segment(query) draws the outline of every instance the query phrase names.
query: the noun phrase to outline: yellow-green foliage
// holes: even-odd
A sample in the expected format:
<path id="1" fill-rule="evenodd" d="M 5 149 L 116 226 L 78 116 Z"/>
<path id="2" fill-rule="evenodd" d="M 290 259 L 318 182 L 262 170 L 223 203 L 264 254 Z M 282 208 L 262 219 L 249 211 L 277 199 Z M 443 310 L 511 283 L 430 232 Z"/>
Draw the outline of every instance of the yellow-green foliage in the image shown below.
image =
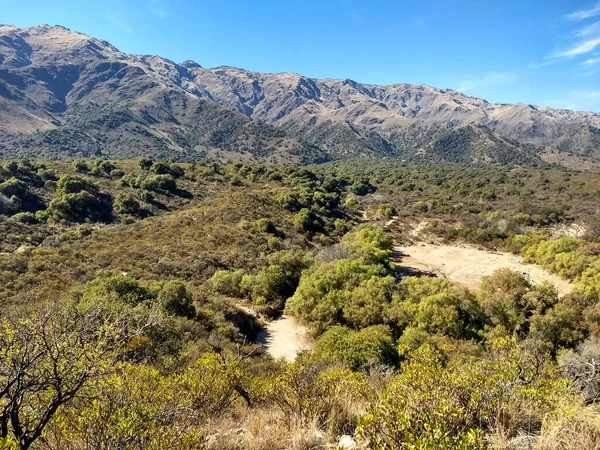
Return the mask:
<path id="1" fill-rule="evenodd" d="M 533 286 L 520 273 L 502 268 L 489 277 L 484 277 L 478 294 L 480 302 L 485 310 L 488 322 L 501 334 L 506 332 L 523 336 L 528 334 L 530 338 L 534 338 L 549 343 L 556 348 L 566 345 L 572 345 L 585 335 L 585 328 L 589 326 L 583 319 L 585 306 L 573 295 L 559 298 L 556 288 L 552 285 L 546 282 Z"/>
<path id="2" fill-rule="evenodd" d="M 246 376 L 239 360 L 226 361 L 216 354 L 209 352 L 180 374 L 163 375 L 157 370 L 148 366 L 124 364 L 119 366 L 114 373 L 89 385 L 80 399 L 58 415 L 50 426 L 47 438 L 60 448 L 86 448 L 91 445 L 103 448 L 153 449 L 159 450 L 170 448 L 199 449 L 204 442 L 200 425 L 210 419 L 214 419 L 226 413 L 233 404 L 241 398 L 239 392 L 243 392 Z"/>
<path id="3" fill-rule="evenodd" d="M 316 333 L 322 333 L 330 326 L 338 324 L 359 328 L 383 323 L 385 307 L 390 301 L 394 286 L 394 279 L 390 276 L 391 270 L 390 256 L 391 240 L 382 230 L 372 227 L 363 227 L 356 232 L 346 236 L 343 241 L 351 248 L 351 258 L 316 264 L 304 272 L 297 290 L 287 303 L 286 307 L 288 312 L 306 321 Z"/>
<path id="4" fill-rule="evenodd" d="M 341 431 L 344 426 L 353 426 L 356 419 L 352 410 L 357 401 L 366 395 L 367 391 L 366 381 L 362 375 L 347 369 L 325 367 L 300 360 L 293 364 L 287 365 L 282 372 L 266 380 L 263 387 L 264 400 L 272 403 L 281 410 L 288 425 L 296 421 L 303 423 L 315 423 L 328 431 L 335 433 Z"/>
<path id="5" fill-rule="evenodd" d="M 343 241 L 349 244 L 357 256 L 369 264 L 380 264 L 391 269 L 392 267 L 389 258 L 391 254 L 392 246 L 392 237 L 379 228 L 371 226 L 364 226 L 359 228 L 356 232 L 350 233 L 344 237 Z"/>
<path id="6" fill-rule="evenodd" d="M 511 249 L 520 251 L 526 261 L 542 265 L 549 270 L 553 271 L 564 277 L 574 280 L 576 293 L 584 297 L 588 304 L 600 301 L 600 250 L 597 244 L 580 239 L 564 236 L 551 240 L 546 232 L 535 232 L 513 237 L 508 245 Z"/>
<path id="7" fill-rule="evenodd" d="M 354 331 L 344 327 L 336 326 L 329 328 L 324 334 L 320 336 L 316 344 L 315 353 L 318 357 L 326 360 L 343 364 L 354 370 L 377 368 L 382 366 L 393 367 L 398 364 L 398 354 L 390 328 L 382 324 L 364 328 L 358 331 Z"/>
<path id="8" fill-rule="evenodd" d="M 552 240 L 546 230 L 519 235 L 524 229 L 564 221 L 570 214 L 581 218 L 597 207 L 598 184 L 592 175 L 554 172 L 380 163 L 351 164 L 338 162 L 316 168 L 203 165 L 176 165 L 144 159 L 139 162 L 50 163 L 8 162 L 0 168 L 0 301 L 0 447 L 69 450 L 97 448 L 148 449 L 247 448 L 240 442 L 252 442 L 251 449 L 334 447 L 340 435 L 358 431 L 373 449 L 449 449 L 515 448 L 525 440 L 531 448 L 596 448 L 600 437 L 600 414 L 593 408 L 583 408 L 574 387 L 589 400 L 598 399 L 597 349 L 589 344 L 600 335 L 600 245 L 567 237 Z M 404 221 L 430 220 L 430 231 L 494 246 L 501 245 L 576 282 L 575 293 L 559 298 L 553 285 L 533 284 L 516 272 L 500 271 L 482 281 L 480 292 L 473 293 L 438 278 L 397 277 L 392 262 L 392 234 L 374 226 L 356 226 L 360 215 L 338 204 L 352 192 L 351 208 L 390 217 L 397 208 L 400 219 L 386 227 L 402 239 Z M 308 324 L 315 333 L 316 351 L 301 353 L 294 364 L 275 361 L 252 342 L 263 324 L 246 306 L 261 314 L 280 314 L 287 299 L 286 311 Z M 28 306 L 61 297 L 66 300 L 29 314 Z M 552 357 L 564 347 L 574 349 L 559 364 Z M 73 226 L 68 220 L 97 221 L 107 222 Z M 280 434 L 262 440 L 260 434 L 268 428 Z M 90 196 L 103 203 L 102 209 L 85 200 Z M 574 383 L 561 379 L 559 367 Z M 569 211 L 567 201 L 579 208 Z"/>
<path id="9" fill-rule="evenodd" d="M 419 330 L 424 333 L 444 335 L 458 339 L 467 339 L 476 337 L 483 324 L 483 316 L 481 308 L 471 293 L 465 289 L 453 285 L 445 280 L 434 278 L 406 277 L 402 279 L 387 311 L 388 320 L 401 330 Z M 413 338 L 416 331 L 411 331 Z"/>
<path id="10" fill-rule="evenodd" d="M 202 447 L 204 441 L 199 425 L 199 417 L 192 404 L 191 396 L 182 390 L 175 377 L 162 377 L 158 370 L 143 366 L 122 365 L 113 375 L 99 380 L 88 388 L 91 401 L 81 400 L 65 410 L 51 423 L 46 438 L 58 448 L 75 450 L 92 446 L 103 448 L 151 449 L 179 448 L 192 450 Z"/>
<path id="11" fill-rule="evenodd" d="M 359 433 L 378 449 L 487 449 L 483 431 L 490 430 L 509 436 L 538 430 L 548 414 L 556 413 L 567 398 L 573 398 L 567 382 L 559 377 L 549 360 L 541 359 L 521 349 L 513 339 L 501 339 L 492 343 L 483 359 L 460 356 L 449 358 L 439 351 L 429 346 L 421 347 L 402 365 L 399 372 L 386 387 L 379 400 L 359 422 Z"/>
<path id="12" fill-rule="evenodd" d="M 388 274 L 387 269 L 380 265 L 366 265 L 359 260 L 344 259 L 337 261 L 315 265 L 304 272 L 294 296 L 289 299 L 286 305 L 287 312 L 302 319 L 317 333 L 322 333 L 330 326 L 344 323 L 343 311 L 347 304 L 346 300 L 353 290 L 362 283 L 375 278 L 382 281 Z M 355 305 L 348 304 L 351 309 Z M 375 304 L 375 309 L 379 308 Z"/>

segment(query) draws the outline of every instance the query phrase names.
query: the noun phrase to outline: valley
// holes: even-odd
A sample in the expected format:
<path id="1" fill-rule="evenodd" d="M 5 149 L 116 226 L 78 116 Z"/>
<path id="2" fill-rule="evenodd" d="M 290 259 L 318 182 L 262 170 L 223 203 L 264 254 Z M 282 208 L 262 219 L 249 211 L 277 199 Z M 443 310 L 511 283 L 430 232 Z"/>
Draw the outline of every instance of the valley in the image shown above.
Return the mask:
<path id="1" fill-rule="evenodd" d="M 128 16 L 103 4 L 73 5 L 68 14 L 99 13 L 90 20 L 107 40 L 59 26 L 0 26 L 0 450 L 600 450 L 600 113 L 575 110 L 597 104 L 595 53 L 600 46 L 600 6 L 538 21 L 555 27 L 544 32 L 529 12 L 519 32 L 517 9 L 488 3 L 431 7 L 427 14 L 443 13 L 437 23 L 412 13 L 423 5 L 389 4 L 364 21 L 361 17 L 370 6 L 337 1 L 333 18 L 328 4 L 237 4 L 186 4 L 184 20 L 171 21 L 176 3 L 151 0 Z M 250 67 L 302 69 L 317 76 L 286 72 L 262 72 L 222 65 L 235 56 Z M 531 56 L 532 48 L 565 25 L 554 53 Z M 135 53 L 135 49 L 163 50 L 170 57 L 195 55 L 214 64 Z M 355 72 L 382 84 L 346 79 L 341 58 L 350 59 Z M 510 27 L 494 28 L 482 12 L 510 18 Z M 491 102 L 470 93 L 490 93 L 518 103 Z M 419 51 L 418 36 L 432 38 L 428 52 Z M 460 49 L 453 42 L 462 32 L 470 39 Z M 519 40 L 511 49 L 497 47 L 507 38 Z M 403 82 L 420 79 L 418 74 L 440 86 Z M 298 34 L 287 24 L 306 19 Z M 520 102 L 522 96 L 557 108 Z M 566 7 L 550 2 L 542 13 Z M 53 17 L 64 13 L 60 5 L 51 5 Z M 182 37 L 175 47 L 165 35 Z M 516 70 L 499 74 L 501 63 Z M 280 62 L 268 54 L 283 50 Z M 227 20 L 212 18 L 220 8 Z M 535 38 L 518 33 L 534 29 Z M 152 36 L 137 33 L 151 26 Z"/>
<path id="2" fill-rule="evenodd" d="M 132 438 L 141 450 L 147 436 L 160 448 L 229 448 L 288 449 L 296 447 L 325 449 L 344 441 L 369 449 L 369 443 L 403 423 L 422 438 L 430 436 L 414 406 L 432 411 L 466 408 L 482 425 L 464 416 L 454 437 L 482 448 L 517 449 L 523 432 L 537 441 L 557 436 L 564 440 L 573 429 L 587 440 L 594 432 L 596 386 L 577 378 L 595 359 L 600 260 L 599 177 L 593 173 L 568 170 L 431 164 L 363 159 L 307 166 L 271 166 L 260 164 L 177 163 L 145 157 L 137 160 L 79 159 L 73 162 L 20 159 L 0 163 L 0 353 L 0 382 L 3 405 L 19 412 L 21 428 L 8 424 L 0 447 L 30 434 L 40 422 L 45 430 L 44 442 L 34 439 L 29 447 L 91 445 L 101 439 L 113 443 Z M 511 425 L 494 421 L 490 404 L 511 410 Z M 22 387 L 12 383 L 12 372 L 33 382 Z M 39 350 L 31 370 L 29 342 Z M 388 405 L 407 401 L 407 409 L 390 410 Z M 490 402 L 462 404 L 485 394 Z M 37 411 L 50 411 L 48 422 Z M 538 374 L 523 380 L 522 371 Z M 69 388 L 72 397 L 57 396 Z"/>
<path id="3" fill-rule="evenodd" d="M 568 294 L 572 289 L 572 283 L 535 265 L 523 263 L 522 258 L 509 253 L 484 251 L 467 245 L 441 245 L 421 243 L 409 246 L 397 246 L 393 248 L 397 255 L 394 263 L 403 271 L 407 269 L 434 275 L 466 287 L 471 290 L 476 291 L 480 286 L 482 277 L 491 275 L 498 270 L 506 268 L 522 274 L 534 285 L 544 282 L 548 282 L 555 286 L 561 296 Z"/>

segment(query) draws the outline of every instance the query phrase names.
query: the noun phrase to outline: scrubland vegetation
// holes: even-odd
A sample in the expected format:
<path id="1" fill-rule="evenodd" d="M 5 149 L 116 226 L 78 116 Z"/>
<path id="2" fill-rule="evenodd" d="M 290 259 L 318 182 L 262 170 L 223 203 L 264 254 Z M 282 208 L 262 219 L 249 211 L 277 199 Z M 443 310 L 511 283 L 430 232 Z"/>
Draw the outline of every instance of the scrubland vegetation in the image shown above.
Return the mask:
<path id="1" fill-rule="evenodd" d="M 176 164 L 144 158 L 138 161 L 4 162 L 0 175 L 0 449 L 316 449 L 335 448 L 351 435 L 354 448 L 389 449 L 600 449 L 600 362 L 600 245 L 595 218 L 600 192 L 600 177 L 590 174 L 522 169 L 342 162 L 307 168 L 233 165 Z M 392 244 L 413 238 L 412 227 L 424 221 L 426 232 L 448 242 L 460 241 L 508 251 L 573 281 L 574 291 L 561 297 L 550 283 L 534 284 L 520 273 L 502 269 L 486 279 L 476 293 L 439 278 L 398 273 Z M 254 341 L 264 322 L 286 312 L 309 327 L 315 339 L 314 351 L 302 352 L 293 364 L 274 360 Z M 553 235 L 552 225 L 567 226 L 584 223 L 587 233 L 579 238 Z"/>

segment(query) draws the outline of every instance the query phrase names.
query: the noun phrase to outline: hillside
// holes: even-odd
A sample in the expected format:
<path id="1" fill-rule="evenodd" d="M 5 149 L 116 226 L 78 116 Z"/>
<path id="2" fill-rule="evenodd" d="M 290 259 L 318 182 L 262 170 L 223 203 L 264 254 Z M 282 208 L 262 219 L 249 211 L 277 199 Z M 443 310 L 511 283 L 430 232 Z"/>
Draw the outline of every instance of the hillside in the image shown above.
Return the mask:
<path id="1" fill-rule="evenodd" d="M 171 163 L 143 158 L 137 161 L 6 161 L 0 164 L 0 446 L 3 450 L 87 449 L 94 448 L 216 450 L 326 450 L 339 447 L 364 449 L 573 450 L 598 447 L 600 439 L 599 381 L 600 227 L 597 212 L 600 176 L 591 173 L 446 163 L 405 163 L 368 159 L 332 162 L 308 167 Z"/>
<path id="2" fill-rule="evenodd" d="M 537 165 L 543 163 L 538 154 L 553 151 L 566 152 L 571 159 L 581 156 L 600 158 L 600 115 L 519 104 L 512 105 L 494 104 L 450 90 L 420 85 L 398 84 L 383 86 L 363 84 L 350 80 L 311 79 L 297 74 L 264 74 L 228 67 L 207 69 L 192 61 L 177 64 L 165 58 L 125 54 L 106 42 L 60 27 L 40 26 L 26 29 L 0 25 L 0 157 L 27 156 L 47 159 L 81 157 L 134 158 L 143 155 L 187 161 L 203 160 L 281 163 L 309 163 L 356 156 L 393 157 L 431 161 L 500 163 Z"/>

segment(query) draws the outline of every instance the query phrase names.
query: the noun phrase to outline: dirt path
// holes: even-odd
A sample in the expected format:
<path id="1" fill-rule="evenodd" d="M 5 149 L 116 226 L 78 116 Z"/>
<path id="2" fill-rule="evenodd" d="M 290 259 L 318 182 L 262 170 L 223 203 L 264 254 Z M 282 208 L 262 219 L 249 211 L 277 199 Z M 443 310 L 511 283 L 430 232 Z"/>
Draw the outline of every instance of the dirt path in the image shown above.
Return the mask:
<path id="1" fill-rule="evenodd" d="M 460 284 L 472 290 L 478 289 L 481 281 L 481 277 L 489 275 L 501 268 L 508 268 L 522 273 L 528 277 L 533 284 L 548 281 L 555 285 L 559 291 L 559 295 L 563 295 L 571 291 L 572 284 L 558 276 L 550 273 L 538 266 L 522 263 L 519 257 L 509 253 L 489 252 L 466 246 L 435 245 L 424 243 L 409 246 L 400 246 L 393 248 L 397 254 L 396 266 L 404 267 L 417 272 L 428 272 L 445 278 L 455 283 Z"/>
<path id="2" fill-rule="evenodd" d="M 257 342 L 265 345 L 268 353 L 276 359 L 283 358 L 288 362 L 293 362 L 296 358 L 297 354 L 301 351 L 311 349 L 313 346 L 309 330 L 294 318 L 285 315 L 268 323 L 264 329 L 257 338 Z"/>

